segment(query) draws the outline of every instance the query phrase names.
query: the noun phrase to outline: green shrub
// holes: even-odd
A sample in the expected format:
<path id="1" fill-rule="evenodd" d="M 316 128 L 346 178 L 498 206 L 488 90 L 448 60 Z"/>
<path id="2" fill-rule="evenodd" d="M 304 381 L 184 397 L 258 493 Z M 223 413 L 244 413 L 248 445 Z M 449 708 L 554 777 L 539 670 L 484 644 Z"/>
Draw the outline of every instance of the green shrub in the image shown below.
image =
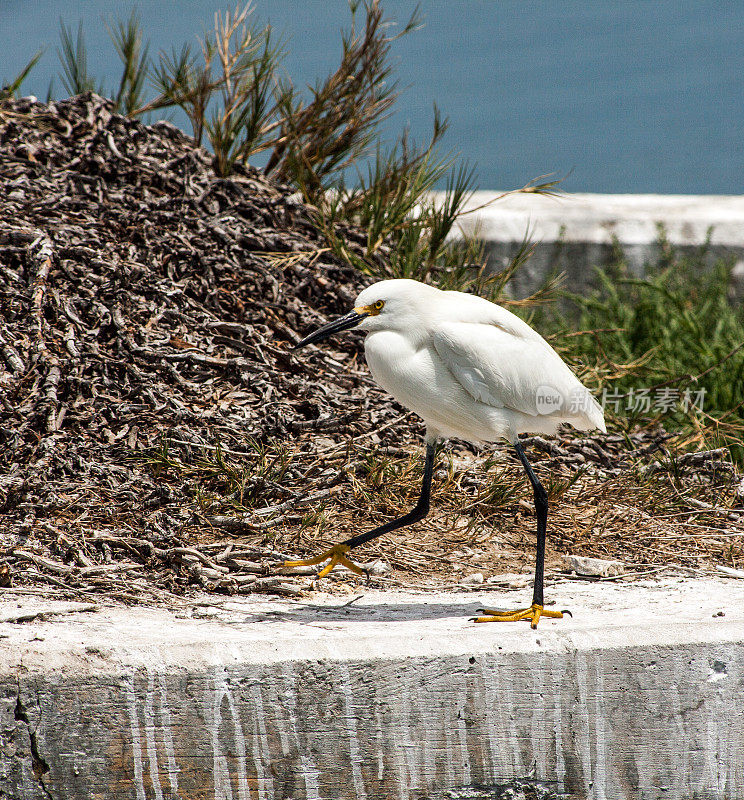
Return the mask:
<path id="1" fill-rule="evenodd" d="M 681 431 L 690 442 L 734 445 L 736 457 L 741 460 L 741 435 L 744 428 L 744 309 L 730 300 L 732 260 L 717 259 L 711 266 L 707 246 L 690 255 L 680 255 L 661 233 L 661 255 L 656 263 L 647 265 L 644 279 L 632 276 L 619 248 L 614 262 L 608 268 L 595 270 L 597 287 L 585 296 L 563 293 L 570 305 L 566 315 L 554 313 L 543 321 L 552 330 L 554 342 L 573 361 L 583 363 L 594 375 L 595 385 L 603 391 L 616 425 L 627 427 L 649 420 L 660 421 L 669 429 Z"/>

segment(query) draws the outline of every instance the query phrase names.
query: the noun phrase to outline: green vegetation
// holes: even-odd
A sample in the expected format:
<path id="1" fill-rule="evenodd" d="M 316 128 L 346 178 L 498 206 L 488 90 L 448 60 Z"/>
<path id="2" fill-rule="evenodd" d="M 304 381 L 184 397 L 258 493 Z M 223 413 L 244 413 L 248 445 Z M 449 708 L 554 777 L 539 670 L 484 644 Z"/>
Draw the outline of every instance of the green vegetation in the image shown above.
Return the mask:
<path id="1" fill-rule="evenodd" d="M 0 101 L 5 99 L 14 97 L 19 91 L 22 84 L 41 58 L 43 54 L 43 50 L 38 50 L 31 58 L 18 74 L 12 79 L 7 81 L 3 81 L 0 90 Z"/>
<path id="2" fill-rule="evenodd" d="M 731 301 L 731 261 L 718 260 L 711 265 L 707 245 L 692 255 L 681 255 L 670 245 L 661 229 L 659 261 L 647 265 L 645 279 L 632 276 L 619 246 L 609 267 L 596 270 L 596 288 L 585 296 L 562 293 L 569 302 L 568 312 L 559 314 L 553 308 L 542 316 L 542 327 L 552 331 L 553 343 L 575 362 L 584 363 L 593 384 L 603 390 L 606 409 L 615 426 L 628 430 L 639 424 L 661 423 L 669 430 L 682 432 L 680 443 L 711 447 L 730 445 L 735 459 L 741 462 L 744 455 L 740 444 L 744 430 L 744 307 Z"/>

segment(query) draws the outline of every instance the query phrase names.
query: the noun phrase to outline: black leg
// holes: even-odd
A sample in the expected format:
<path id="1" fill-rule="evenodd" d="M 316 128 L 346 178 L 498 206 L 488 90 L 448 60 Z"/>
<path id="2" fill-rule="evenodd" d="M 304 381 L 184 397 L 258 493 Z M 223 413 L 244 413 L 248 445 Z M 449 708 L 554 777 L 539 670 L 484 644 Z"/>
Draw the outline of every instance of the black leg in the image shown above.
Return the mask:
<path id="1" fill-rule="evenodd" d="M 543 606 L 544 570 L 548 505 L 547 493 L 534 472 L 525 454 L 521 443 L 517 440 L 514 444 L 517 453 L 531 483 L 534 491 L 534 498 L 537 521 L 537 547 L 533 597 L 533 604 Z"/>
<path id="2" fill-rule="evenodd" d="M 515 611 L 502 611 L 482 608 L 478 612 L 486 616 L 475 617 L 473 621 L 480 623 L 525 620 L 529 620 L 532 628 L 536 630 L 540 617 L 561 618 L 566 614 L 571 612 L 544 610 L 544 570 L 548 504 L 547 493 L 534 472 L 525 454 L 521 444 L 518 440 L 514 442 L 515 449 L 533 487 L 537 522 L 537 549 L 532 607 L 528 609 L 519 609 Z"/>
<path id="3" fill-rule="evenodd" d="M 427 516 L 430 506 L 430 490 L 436 451 L 436 442 L 427 443 L 425 467 L 421 492 L 416 506 L 407 514 L 367 532 L 351 538 L 341 544 L 347 547 L 353 548 L 394 530 L 416 523 Z"/>

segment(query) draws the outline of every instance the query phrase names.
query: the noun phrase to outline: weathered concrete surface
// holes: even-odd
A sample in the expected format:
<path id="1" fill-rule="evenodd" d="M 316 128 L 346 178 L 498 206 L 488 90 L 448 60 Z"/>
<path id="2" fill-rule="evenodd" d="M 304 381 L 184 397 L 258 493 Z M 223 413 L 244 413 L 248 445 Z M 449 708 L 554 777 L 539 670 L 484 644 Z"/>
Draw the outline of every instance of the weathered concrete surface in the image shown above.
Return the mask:
<path id="1" fill-rule="evenodd" d="M 226 599 L 220 607 L 189 604 L 176 614 L 162 609 L 90 608 L 39 602 L 5 592 L 0 612 L 0 796 L 24 798 L 236 798 L 348 800 L 427 797 L 456 786 L 492 785 L 530 774 L 578 798 L 741 798 L 744 793 L 744 580 L 670 580 L 634 584 L 564 582 L 550 587 L 549 594 L 574 612 L 574 619 L 543 620 L 537 632 L 520 623 L 473 625 L 467 619 L 480 604 L 512 607 L 525 599 L 524 592 L 422 595 L 366 592 L 352 603 L 320 594 L 307 602 Z M 35 612 L 55 610 L 59 616 L 29 619 Z"/>
<path id="2" fill-rule="evenodd" d="M 580 291 L 592 277 L 592 268 L 610 261 L 615 240 L 621 245 L 630 266 L 640 276 L 645 264 L 658 258 L 659 225 L 663 226 L 667 239 L 683 253 L 704 245 L 710 232 L 709 260 L 722 256 L 732 256 L 738 260 L 744 259 L 744 196 L 633 195 L 572 194 L 560 199 L 528 194 L 514 194 L 492 203 L 498 193 L 481 191 L 475 193 L 468 207 L 477 211 L 461 218 L 460 227 L 465 233 L 476 233 L 485 240 L 491 265 L 498 269 L 508 264 L 529 231 L 528 239 L 538 244 L 535 253 L 510 284 L 516 296 L 533 291 L 547 273 L 553 270 L 566 272 L 568 287 Z M 740 268 L 739 280 L 744 284 L 744 271 Z"/>

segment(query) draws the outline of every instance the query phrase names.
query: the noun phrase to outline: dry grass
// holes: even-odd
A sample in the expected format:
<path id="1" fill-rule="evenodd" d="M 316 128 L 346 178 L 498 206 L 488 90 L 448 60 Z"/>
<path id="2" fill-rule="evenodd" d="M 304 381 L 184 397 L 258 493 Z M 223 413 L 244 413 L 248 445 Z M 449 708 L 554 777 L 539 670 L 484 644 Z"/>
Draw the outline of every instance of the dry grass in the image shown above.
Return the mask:
<path id="1" fill-rule="evenodd" d="M 143 533 L 142 520 L 123 515 L 103 486 L 90 485 L 84 497 L 77 491 L 33 534 L 34 548 L 16 547 L 6 566 L 20 590 L 84 598 L 109 598 L 127 602 L 165 602 L 196 589 L 226 593 L 276 592 L 298 596 L 314 586 L 331 592 L 364 586 L 366 582 L 342 569 L 316 583 L 312 570 L 283 570 L 281 561 L 291 555 L 311 556 L 354 534 L 405 513 L 416 501 L 422 476 L 422 449 L 411 434 L 418 426 L 408 413 L 385 426 L 399 444 L 386 447 L 372 431 L 351 441 L 308 430 L 291 442 L 257 443 L 241 453 L 172 440 L 131 460 L 132 469 L 150 472 L 164 494 L 192 498 L 177 510 L 148 512 Z M 744 568 L 744 512 L 741 493 L 742 479 L 724 450 L 674 456 L 675 444 L 670 435 L 658 430 L 622 435 L 576 437 L 568 433 L 551 442 L 535 437 L 525 440 L 527 452 L 550 496 L 547 562 L 549 583 L 562 576 L 561 553 L 620 560 L 626 564 L 625 579 L 665 571 L 687 574 L 713 573 L 717 566 Z M 390 570 L 366 583 L 377 588 L 452 589 L 475 572 L 499 587 L 507 579 L 512 588 L 528 586 L 534 566 L 535 523 L 531 489 L 511 448 L 489 446 L 480 452 L 454 441 L 440 453 L 434 476 L 431 513 L 423 523 L 382 537 L 353 552 L 359 562 L 384 561 Z"/>
<path id="2" fill-rule="evenodd" d="M 528 438 L 528 453 L 550 496 L 548 567 L 559 568 L 562 553 L 623 560 L 630 575 L 661 567 L 710 571 L 717 565 L 744 567 L 744 515 L 736 489 L 742 479 L 722 452 L 674 459 L 671 437 L 660 431 L 623 436 L 575 438 L 569 434 L 554 442 Z M 288 449 L 286 443 L 258 451 L 251 464 L 238 467 L 214 460 L 200 466 L 198 475 L 184 465 L 169 465 L 171 480 L 186 476 L 200 482 L 199 502 L 204 523 L 230 515 L 244 520 L 244 529 L 230 535 L 231 540 L 273 546 L 282 553 L 310 555 L 363 530 L 403 514 L 416 502 L 422 475 L 421 447 L 386 447 L 365 442 L 335 442 L 318 434 L 308 434 Z M 449 587 L 474 571 L 487 578 L 506 572 L 532 571 L 534 561 L 534 510 L 530 487 L 512 450 L 494 446 L 479 452 L 457 443 L 440 454 L 434 477 L 431 514 L 422 524 L 380 538 L 354 553 L 360 561 L 383 559 L 393 570 L 387 577 L 372 579 L 383 586 Z M 200 528 L 203 541 L 226 541 L 222 528 Z M 290 496 L 299 501 L 289 509 L 281 506 Z M 340 579 L 334 575 L 325 582 L 328 587 Z M 342 573 L 344 582 L 358 580 Z M 272 515 L 262 512 L 280 505 Z"/>

